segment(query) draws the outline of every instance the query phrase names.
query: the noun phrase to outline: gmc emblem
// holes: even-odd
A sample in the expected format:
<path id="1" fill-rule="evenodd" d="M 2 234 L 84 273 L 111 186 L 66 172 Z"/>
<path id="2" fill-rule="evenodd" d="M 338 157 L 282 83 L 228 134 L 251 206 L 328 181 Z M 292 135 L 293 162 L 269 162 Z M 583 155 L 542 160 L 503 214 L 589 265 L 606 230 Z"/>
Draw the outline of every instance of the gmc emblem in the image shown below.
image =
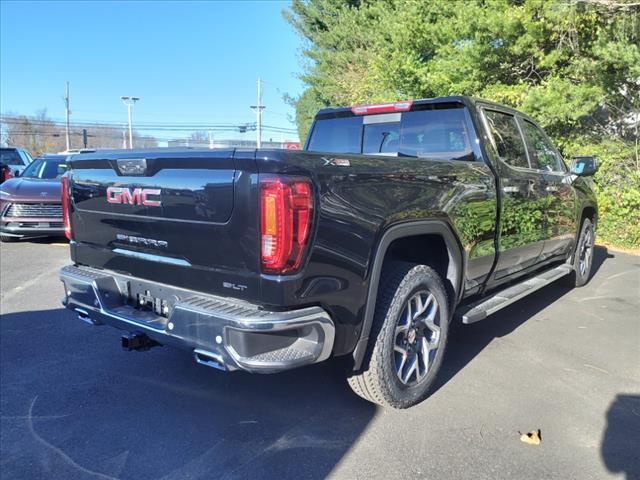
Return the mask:
<path id="1" fill-rule="evenodd" d="M 149 199 L 148 196 L 153 195 L 161 195 L 161 189 L 138 188 L 132 189 L 120 187 L 108 187 L 106 193 L 108 203 L 150 206 L 157 207 L 161 206 L 161 201 Z"/>

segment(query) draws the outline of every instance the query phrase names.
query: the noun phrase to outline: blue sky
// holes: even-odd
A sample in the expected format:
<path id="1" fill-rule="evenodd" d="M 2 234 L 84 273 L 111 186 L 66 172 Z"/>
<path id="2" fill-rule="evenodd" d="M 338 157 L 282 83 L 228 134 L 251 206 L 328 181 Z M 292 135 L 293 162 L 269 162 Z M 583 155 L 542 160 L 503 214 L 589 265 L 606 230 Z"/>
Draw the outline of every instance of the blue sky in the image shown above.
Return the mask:
<path id="1" fill-rule="evenodd" d="M 263 77 L 263 103 L 267 106 L 262 123 L 282 127 L 295 128 L 287 117 L 294 112 L 282 99 L 284 93 L 298 96 L 303 87 L 299 80 L 301 40 L 280 14 L 289 2 L 266 1 L 180 2 L 156 1 L 130 2 L 0 2 L 0 111 L 4 113 L 33 114 L 44 107 L 55 120 L 64 118 L 63 96 L 65 81 L 70 81 L 72 121 L 126 121 L 126 109 L 119 100 L 122 95 L 140 96 L 142 100 L 134 107 L 134 122 L 193 123 L 255 123 L 255 116 L 248 106 L 256 103 L 256 78 Z M 262 139 L 280 140 L 280 134 L 265 134 Z M 224 138 L 230 135 L 219 133 L 215 138 Z M 285 136 L 291 140 L 297 138 L 294 134 Z"/>

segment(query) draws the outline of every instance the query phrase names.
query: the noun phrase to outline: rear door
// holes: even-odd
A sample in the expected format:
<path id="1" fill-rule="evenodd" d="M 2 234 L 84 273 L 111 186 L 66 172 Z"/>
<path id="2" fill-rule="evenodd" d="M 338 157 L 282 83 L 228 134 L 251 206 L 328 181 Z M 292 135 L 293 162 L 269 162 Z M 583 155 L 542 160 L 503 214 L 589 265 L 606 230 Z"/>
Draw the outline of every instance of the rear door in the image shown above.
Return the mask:
<path id="1" fill-rule="evenodd" d="M 533 168 L 537 169 L 544 180 L 544 189 L 548 196 L 549 207 L 546 212 L 547 234 L 542 254 L 542 259 L 565 256 L 572 246 L 577 231 L 575 193 L 571 185 L 570 176 L 562 159 L 550 140 L 539 127 L 527 119 L 521 118 L 520 125 L 525 136 Z"/>
<path id="2" fill-rule="evenodd" d="M 543 177 L 531 167 L 524 140 L 515 115 L 510 112 L 494 106 L 483 108 L 483 113 L 490 136 L 499 158 L 497 169 L 499 179 L 501 202 L 499 244 L 499 256 L 493 280 L 498 281 L 516 275 L 537 263 L 542 252 L 546 235 L 545 228 L 545 220 L 548 198 L 544 185 Z"/>
<path id="3" fill-rule="evenodd" d="M 107 153 L 98 152 L 72 157 L 71 162 L 73 250 L 76 262 L 96 267 L 120 271 L 136 276 L 187 288 L 211 292 L 238 293 L 243 297 L 251 293 L 252 286 L 245 280 L 258 270 L 257 204 L 251 197 L 251 179 L 247 172 L 236 172 L 233 151 L 207 151 Z M 224 282 L 239 288 L 234 292 L 224 286 Z"/>

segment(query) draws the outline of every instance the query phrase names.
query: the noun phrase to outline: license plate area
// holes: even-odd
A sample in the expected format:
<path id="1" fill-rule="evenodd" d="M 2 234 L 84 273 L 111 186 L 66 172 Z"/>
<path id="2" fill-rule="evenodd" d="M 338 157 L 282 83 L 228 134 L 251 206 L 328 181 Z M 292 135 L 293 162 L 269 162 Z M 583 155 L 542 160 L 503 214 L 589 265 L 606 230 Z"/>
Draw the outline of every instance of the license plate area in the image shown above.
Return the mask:
<path id="1" fill-rule="evenodd" d="M 129 299 L 128 304 L 138 310 L 144 312 L 149 312 L 161 317 L 167 318 L 169 317 L 175 303 L 179 299 L 163 288 L 155 285 L 150 285 L 134 281 L 129 283 Z"/>

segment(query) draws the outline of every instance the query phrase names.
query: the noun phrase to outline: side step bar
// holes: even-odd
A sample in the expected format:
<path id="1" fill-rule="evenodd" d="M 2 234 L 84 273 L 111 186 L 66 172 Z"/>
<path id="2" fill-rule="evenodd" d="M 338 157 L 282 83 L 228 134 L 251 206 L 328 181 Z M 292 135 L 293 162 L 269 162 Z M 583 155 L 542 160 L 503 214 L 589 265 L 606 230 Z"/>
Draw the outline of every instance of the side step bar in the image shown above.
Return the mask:
<path id="1" fill-rule="evenodd" d="M 479 302 L 472 304 L 464 310 L 458 314 L 464 324 L 470 324 L 484 319 L 488 316 L 530 294 L 564 276 L 572 272 L 572 266 L 563 264 L 555 268 L 543 272 L 520 283 L 511 286 L 488 297 L 483 299 Z"/>

